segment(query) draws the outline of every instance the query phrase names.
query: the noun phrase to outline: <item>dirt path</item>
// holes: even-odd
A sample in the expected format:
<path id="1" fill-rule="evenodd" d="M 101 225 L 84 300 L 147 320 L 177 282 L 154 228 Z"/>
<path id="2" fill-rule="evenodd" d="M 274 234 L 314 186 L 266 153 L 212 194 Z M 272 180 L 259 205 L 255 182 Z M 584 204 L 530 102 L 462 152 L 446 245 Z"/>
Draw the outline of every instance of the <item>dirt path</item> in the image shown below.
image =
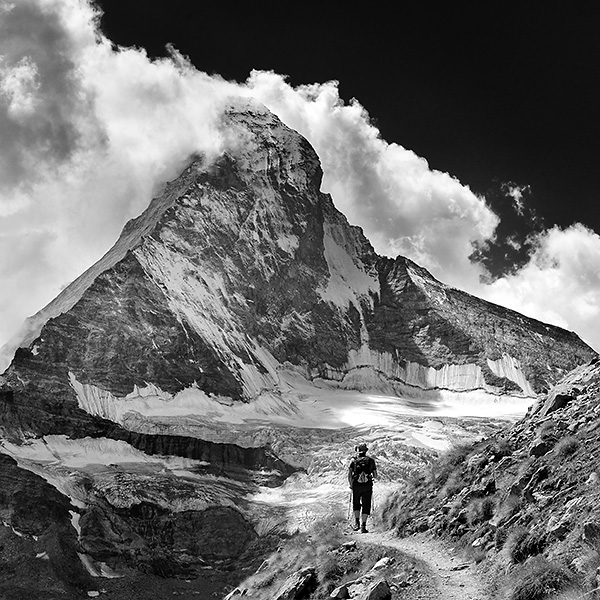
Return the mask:
<path id="1" fill-rule="evenodd" d="M 397 549 L 422 561 L 427 565 L 427 577 L 411 590 L 407 589 L 402 597 L 412 600 L 486 600 L 490 598 L 485 585 L 480 579 L 475 570 L 473 563 L 467 563 L 461 560 L 454 552 L 451 547 L 446 545 L 443 541 L 431 538 L 425 534 L 419 534 L 405 538 L 396 538 L 388 532 L 375 532 L 360 537 L 360 542 L 364 543 L 388 546 Z"/>

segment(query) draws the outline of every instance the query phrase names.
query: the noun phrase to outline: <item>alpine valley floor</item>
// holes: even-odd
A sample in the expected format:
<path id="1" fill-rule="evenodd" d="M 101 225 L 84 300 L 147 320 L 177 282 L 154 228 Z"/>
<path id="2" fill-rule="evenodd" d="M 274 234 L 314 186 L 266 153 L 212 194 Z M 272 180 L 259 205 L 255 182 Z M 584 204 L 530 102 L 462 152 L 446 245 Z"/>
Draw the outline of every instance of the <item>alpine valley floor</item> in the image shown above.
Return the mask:
<path id="1" fill-rule="evenodd" d="M 272 473 L 254 473 L 251 478 L 213 470 L 208 462 L 186 458 L 146 454 L 122 441 L 100 438 L 71 439 L 61 434 L 34 439 L 0 442 L 0 452 L 15 458 L 19 466 L 40 475 L 82 510 L 91 501 L 90 488 L 119 510 L 143 504 L 185 511 L 197 511 L 216 506 L 236 508 L 253 525 L 257 538 L 306 532 L 310 527 L 335 515 L 345 517 L 349 510 L 346 471 L 355 443 L 365 441 L 376 460 L 380 477 L 375 489 L 375 515 L 372 522 L 377 523 L 377 508 L 399 484 L 452 445 L 475 441 L 509 425 L 524 415 L 532 399 L 496 396 L 482 392 L 457 392 L 410 390 L 404 398 L 334 388 L 310 383 L 292 371 L 280 371 L 281 395 L 265 394 L 249 404 L 231 403 L 190 388 L 171 397 L 154 388 L 136 389 L 126 397 L 112 400 L 105 396 L 100 403 L 93 391 L 75 385 L 81 409 L 112 419 L 132 431 L 190 436 L 249 447 L 270 447 L 276 456 L 295 468 L 297 472 L 275 483 Z M 217 561 L 207 564 L 204 582 L 175 580 L 154 582 L 165 593 L 178 593 L 182 598 L 212 598 L 250 574 L 241 570 L 221 578 L 216 576 L 222 565 Z M 114 591 L 106 597 L 121 598 L 132 590 L 120 571 L 82 554 L 80 558 L 99 590 Z M 3 537 L 21 536 L 20 544 L 28 537 L 13 527 L 7 527 Z M 80 536 L 79 514 L 73 510 L 71 525 Z M 223 541 L 223 545 L 236 545 L 237 539 Z M 146 584 L 137 583 L 141 594 Z M 41 564 L 45 557 L 40 553 L 37 563 Z"/>

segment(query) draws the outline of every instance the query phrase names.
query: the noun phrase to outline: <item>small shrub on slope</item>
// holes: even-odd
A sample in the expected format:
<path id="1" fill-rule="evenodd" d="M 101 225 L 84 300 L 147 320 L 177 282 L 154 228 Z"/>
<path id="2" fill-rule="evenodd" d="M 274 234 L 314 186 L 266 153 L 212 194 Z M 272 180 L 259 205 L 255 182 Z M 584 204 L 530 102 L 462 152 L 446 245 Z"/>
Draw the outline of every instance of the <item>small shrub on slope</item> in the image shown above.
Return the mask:
<path id="1" fill-rule="evenodd" d="M 508 535 L 504 545 L 504 549 L 511 562 L 516 563 L 523 563 L 530 557 L 540 554 L 544 549 L 546 545 L 546 537 L 540 532 L 523 527 L 515 527 Z"/>
<path id="2" fill-rule="evenodd" d="M 477 525 L 489 521 L 494 514 L 495 506 L 494 498 L 488 497 L 484 498 L 478 498 L 471 501 L 465 509 L 467 522 L 471 525 Z"/>
<path id="3" fill-rule="evenodd" d="M 512 448 L 510 444 L 507 439 L 502 438 L 494 440 L 491 446 L 491 452 L 495 461 L 499 460 L 503 458 L 512 454 Z"/>
<path id="4" fill-rule="evenodd" d="M 558 456 L 563 458 L 571 455 L 575 453 L 579 447 L 579 441 L 573 436 L 568 436 L 560 440 L 560 441 L 555 447 L 555 451 Z"/>
<path id="5" fill-rule="evenodd" d="M 401 531 L 413 521 L 414 517 L 418 512 L 418 507 L 426 498 L 427 489 L 424 483 L 424 479 L 413 478 L 405 483 L 403 487 L 388 495 L 384 500 L 381 506 L 380 513 L 382 521 L 387 528 L 394 529 Z"/>
<path id="6" fill-rule="evenodd" d="M 439 486 L 444 485 L 453 475 L 458 479 L 457 468 L 461 467 L 472 450 L 474 446 L 467 444 L 458 444 L 452 447 L 435 462 L 431 471 L 433 481 Z"/>
<path id="7" fill-rule="evenodd" d="M 512 578 L 513 582 L 506 600 L 546 600 L 556 593 L 565 591 L 573 585 L 573 576 L 570 571 L 558 563 L 549 561 L 540 555 L 532 558 L 515 571 Z"/>
<path id="8" fill-rule="evenodd" d="M 548 420 L 541 423 L 537 428 L 536 433 L 538 438 L 544 440 L 551 438 L 554 432 L 555 426 L 553 420 Z"/>
<path id="9" fill-rule="evenodd" d="M 463 468 L 467 458 L 473 452 L 473 445 L 463 444 L 456 444 L 449 451 L 442 455 L 429 466 L 426 473 L 419 476 L 415 476 L 405 482 L 403 486 L 387 497 L 381 507 L 382 522 L 388 527 L 396 529 L 400 533 L 422 530 L 428 528 L 425 515 L 432 506 L 431 499 L 438 495 L 444 498 L 454 495 L 464 487 Z"/>

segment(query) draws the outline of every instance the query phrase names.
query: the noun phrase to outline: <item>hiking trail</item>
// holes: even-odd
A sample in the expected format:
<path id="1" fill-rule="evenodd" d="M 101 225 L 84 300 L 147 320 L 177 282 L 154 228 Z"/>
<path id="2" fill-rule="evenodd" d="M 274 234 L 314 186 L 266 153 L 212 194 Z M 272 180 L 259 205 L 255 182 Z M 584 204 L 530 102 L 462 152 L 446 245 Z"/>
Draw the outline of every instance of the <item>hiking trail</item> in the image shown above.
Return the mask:
<path id="1" fill-rule="evenodd" d="M 379 545 L 393 548 L 420 560 L 427 565 L 426 578 L 420 581 L 419 585 L 404 589 L 402 597 L 411 600 L 486 600 L 490 598 L 487 587 L 476 571 L 474 563 L 462 560 L 449 545 L 440 540 L 432 538 L 426 534 L 417 534 L 403 538 L 396 537 L 390 532 L 371 531 L 368 535 L 361 535 L 359 539 L 360 543 Z"/>

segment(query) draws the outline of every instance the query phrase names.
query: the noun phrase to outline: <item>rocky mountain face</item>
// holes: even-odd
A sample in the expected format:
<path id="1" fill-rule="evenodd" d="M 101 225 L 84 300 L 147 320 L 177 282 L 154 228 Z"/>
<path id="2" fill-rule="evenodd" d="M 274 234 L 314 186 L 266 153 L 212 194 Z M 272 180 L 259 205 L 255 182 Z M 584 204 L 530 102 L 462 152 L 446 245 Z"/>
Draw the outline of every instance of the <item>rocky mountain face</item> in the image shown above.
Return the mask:
<path id="1" fill-rule="evenodd" d="M 227 111 L 223 126 L 233 140 L 230 151 L 211 165 L 197 158 L 139 218 L 129 223 L 114 248 L 41 314 L 49 319 L 41 330 L 33 327 L 5 378 L 10 383 L 18 371 L 21 380 L 29 372 L 63 380 L 66 370 L 78 381 L 123 396 L 150 382 L 169 394 L 195 384 L 205 393 L 248 401 L 266 390 L 278 390 L 278 366 L 289 362 L 309 379 L 320 378 L 350 387 L 405 384 L 425 388 L 512 390 L 527 396 L 545 390 L 568 370 L 589 359 L 594 353 L 573 334 L 491 304 L 440 283 L 425 270 L 402 256 L 394 260 L 378 257 L 358 227 L 352 227 L 319 188 L 322 174 L 317 156 L 306 141 L 265 110 L 251 105 Z"/>
<path id="2" fill-rule="evenodd" d="M 488 303 L 438 282 L 424 269 L 402 256 L 393 260 L 377 256 L 359 228 L 351 226 L 320 188 L 322 174 L 317 156 L 307 141 L 262 107 L 238 102 L 223 113 L 223 133 L 230 149 L 213 163 L 197 156 L 139 218 L 128 223 L 114 248 L 28 323 L 12 363 L 0 380 L 0 450 L 17 461 L 0 456 L 0 477 L 9 478 L 15 494 L 0 493 L 0 512 L 9 531 L 18 531 L 25 546 L 14 547 L 10 564 L 17 568 L 19 554 L 34 546 L 43 561 L 46 552 L 58 586 L 89 586 L 89 576 L 104 578 L 115 589 L 148 573 L 144 585 L 168 592 L 163 577 L 198 578 L 231 568 L 243 556 L 249 569 L 265 544 L 252 520 L 261 509 L 247 501 L 247 494 L 261 486 L 277 486 L 300 467 L 277 458 L 270 447 L 249 440 L 242 445 L 220 439 L 218 430 L 205 440 L 195 425 L 219 407 L 262 407 L 263 414 L 284 409 L 293 415 L 296 407 L 284 402 L 293 384 L 283 373 L 293 373 L 311 386 L 403 395 L 481 390 L 492 395 L 531 398 L 596 354 L 573 334 Z M 80 559 L 74 576 L 67 578 L 49 549 L 63 544 Z M 43 508 L 31 517 L 36 522 L 24 528 L 15 508 L 31 489 Z M 48 482 L 59 491 L 48 495 Z"/>

